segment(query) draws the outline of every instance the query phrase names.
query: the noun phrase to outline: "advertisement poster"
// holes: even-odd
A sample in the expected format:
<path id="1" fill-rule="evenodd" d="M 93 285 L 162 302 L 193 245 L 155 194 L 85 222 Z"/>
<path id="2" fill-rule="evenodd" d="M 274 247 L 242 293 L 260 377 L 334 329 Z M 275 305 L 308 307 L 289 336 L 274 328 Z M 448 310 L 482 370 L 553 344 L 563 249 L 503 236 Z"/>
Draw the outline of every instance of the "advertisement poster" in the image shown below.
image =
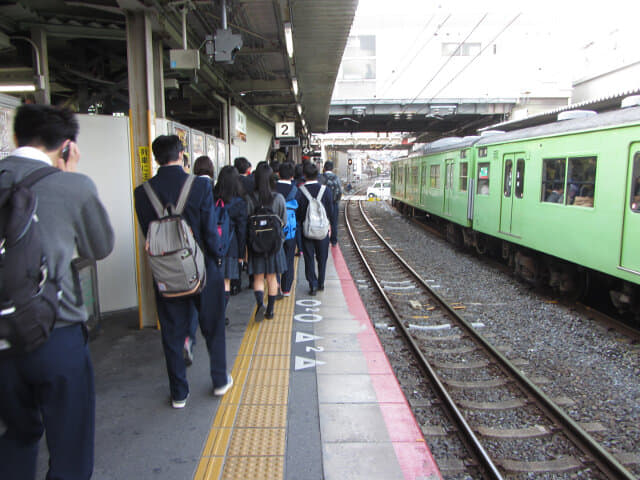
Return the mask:
<path id="1" fill-rule="evenodd" d="M 195 161 L 197 158 L 206 154 L 205 147 L 205 138 L 203 133 L 192 131 L 191 135 L 192 137 L 192 157 L 193 155 L 192 161 Z"/>

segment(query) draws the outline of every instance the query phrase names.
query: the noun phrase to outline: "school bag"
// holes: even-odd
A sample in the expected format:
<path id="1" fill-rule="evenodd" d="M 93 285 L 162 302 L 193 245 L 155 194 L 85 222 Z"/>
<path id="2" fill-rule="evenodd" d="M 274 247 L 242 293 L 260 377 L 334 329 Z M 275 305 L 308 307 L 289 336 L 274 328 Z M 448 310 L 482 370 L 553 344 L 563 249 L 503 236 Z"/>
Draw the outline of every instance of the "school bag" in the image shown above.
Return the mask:
<path id="1" fill-rule="evenodd" d="M 55 324 L 58 303 L 62 293 L 55 279 L 51 277 L 43 247 L 46 238 L 36 213 L 38 202 L 37 196 L 30 188 L 42 178 L 60 171 L 52 167 L 44 167 L 36 170 L 17 183 L 13 181 L 0 189 L 0 358 L 33 351 L 47 340 Z M 2 170 L 0 177 L 9 178 L 10 172 Z"/>
<path id="2" fill-rule="evenodd" d="M 321 201 L 323 195 L 327 185 L 322 185 L 316 198 L 313 198 L 305 186 L 301 186 L 300 189 L 308 200 L 309 202 L 305 218 L 303 222 L 303 236 L 306 238 L 316 240 L 322 240 L 327 236 L 329 229 L 329 222 L 325 208 Z"/>
<path id="3" fill-rule="evenodd" d="M 324 173 L 326 181 L 326 185 L 331 189 L 333 202 L 335 203 L 340 201 L 342 193 L 340 182 L 338 178 L 334 173 L 330 172 Z"/>
<path id="4" fill-rule="evenodd" d="M 254 255 L 263 255 L 265 256 L 272 255 L 278 252 L 282 246 L 284 236 L 283 227 L 283 223 L 280 217 L 268 206 L 260 205 L 255 209 L 253 214 L 249 216 L 248 223 L 248 246 Z"/>
<path id="5" fill-rule="evenodd" d="M 224 257 L 227 255 L 230 247 L 232 234 L 232 227 L 229 213 L 226 208 L 223 200 L 220 198 L 215 202 L 216 224 L 218 235 L 218 246 L 215 252 L 211 252 L 217 257 L 219 265 Z"/>
<path id="6" fill-rule="evenodd" d="M 285 240 L 295 239 L 297 231 L 297 226 L 296 211 L 298 207 L 298 203 L 296 199 L 297 188 L 293 187 L 290 191 L 285 203 L 287 215 L 287 223 L 284 228 Z"/>
<path id="7" fill-rule="evenodd" d="M 182 216 L 183 211 L 195 177 L 189 174 L 182 188 L 176 206 L 168 204 L 164 207 L 148 181 L 143 183 L 143 187 L 159 219 L 150 222 L 147 234 L 146 248 L 154 280 L 159 292 L 163 297 L 172 298 L 188 296 L 201 292 L 206 283 L 206 272 L 204 255 L 193 235 L 191 228 Z"/>

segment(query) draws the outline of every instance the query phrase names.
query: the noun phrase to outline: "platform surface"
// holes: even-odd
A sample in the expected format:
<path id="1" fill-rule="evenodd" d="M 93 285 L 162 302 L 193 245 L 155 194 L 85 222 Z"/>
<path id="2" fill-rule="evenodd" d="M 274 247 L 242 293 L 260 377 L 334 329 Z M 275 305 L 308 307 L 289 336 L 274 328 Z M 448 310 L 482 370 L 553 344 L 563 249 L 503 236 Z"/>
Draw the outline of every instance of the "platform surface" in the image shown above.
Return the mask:
<path id="1" fill-rule="evenodd" d="M 131 314 L 106 317 L 102 323 L 102 334 L 90 343 L 96 376 L 96 453 L 93 479 L 229 479 L 426 480 L 441 478 L 372 326 L 339 248 L 331 248 L 324 291 L 310 297 L 301 257 L 298 263 L 297 284 L 291 296 L 277 302 L 275 319 L 254 323 L 255 300 L 244 276 L 242 293 L 231 298 L 227 314 L 231 322 L 227 329 L 227 359 L 235 385 L 224 397 L 213 397 L 203 339 L 197 339 L 194 364 L 187 370 L 191 393 L 186 408 L 176 411 L 169 406 L 168 386 L 159 331 L 137 329 L 137 318 Z M 46 445 L 43 440 L 37 478 L 44 478 L 47 460 Z"/>

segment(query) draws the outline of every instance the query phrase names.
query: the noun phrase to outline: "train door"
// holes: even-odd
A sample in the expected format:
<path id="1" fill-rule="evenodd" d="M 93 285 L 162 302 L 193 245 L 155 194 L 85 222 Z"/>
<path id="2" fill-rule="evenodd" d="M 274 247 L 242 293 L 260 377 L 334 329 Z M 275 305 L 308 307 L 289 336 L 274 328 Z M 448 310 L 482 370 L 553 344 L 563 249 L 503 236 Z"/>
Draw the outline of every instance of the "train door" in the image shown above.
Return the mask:
<path id="1" fill-rule="evenodd" d="M 635 143 L 631 145 L 630 158 L 630 163 L 628 171 L 629 178 L 627 183 L 628 187 L 625 202 L 621 250 L 620 265 L 624 268 L 640 274 L 640 143 Z"/>
<path id="2" fill-rule="evenodd" d="M 501 199 L 500 220 L 500 232 L 504 233 L 511 234 L 511 226 L 513 202 L 512 188 L 513 180 L 513 171 L 514 155 L 505 155 L 503 161 L 503 186 Z"/>
<path id="3" fill-rule="evenodd" d="M 525 159 L 523 154 L 510 154 L 504 156 L 503 163 L 503 186 L 501 199 L 500 222 L 500 232 L 518 236 L 521 234 L 521 224 L 522 220 L 521 211 L 523 209 L 524 183 Z"/>
<path id="4" fill-rule="evenodd" d="M 445 162 L 445 177 L 443 197 L 444 204 L 443 209 L 443 213 L 450 216 L 451 215 L 453 191 L 454 177 L 453 178 L 454 168 L 454 161 L 451 159 L 447 159 Z"/>

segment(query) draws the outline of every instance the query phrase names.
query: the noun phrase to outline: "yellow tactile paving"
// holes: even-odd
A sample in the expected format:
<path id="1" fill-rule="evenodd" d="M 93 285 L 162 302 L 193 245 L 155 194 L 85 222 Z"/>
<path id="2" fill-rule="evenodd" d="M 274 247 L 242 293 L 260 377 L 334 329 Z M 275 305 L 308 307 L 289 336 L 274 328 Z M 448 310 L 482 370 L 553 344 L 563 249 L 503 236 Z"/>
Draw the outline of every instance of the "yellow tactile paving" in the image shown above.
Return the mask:
<path id="1" fill-rule="evenodd" d="M 204 446 L 199 464 L 193 480 L 212 480 L 241 479 L 282 480 L 284 473 L 285 448 L 292 323 L 295 301 L 295 281 L 291 296 L 277 302 L 274 319 L 255 323 L 253 317 L 247 328 L 232 371 L 235 386 L 222 398 Z"/>

